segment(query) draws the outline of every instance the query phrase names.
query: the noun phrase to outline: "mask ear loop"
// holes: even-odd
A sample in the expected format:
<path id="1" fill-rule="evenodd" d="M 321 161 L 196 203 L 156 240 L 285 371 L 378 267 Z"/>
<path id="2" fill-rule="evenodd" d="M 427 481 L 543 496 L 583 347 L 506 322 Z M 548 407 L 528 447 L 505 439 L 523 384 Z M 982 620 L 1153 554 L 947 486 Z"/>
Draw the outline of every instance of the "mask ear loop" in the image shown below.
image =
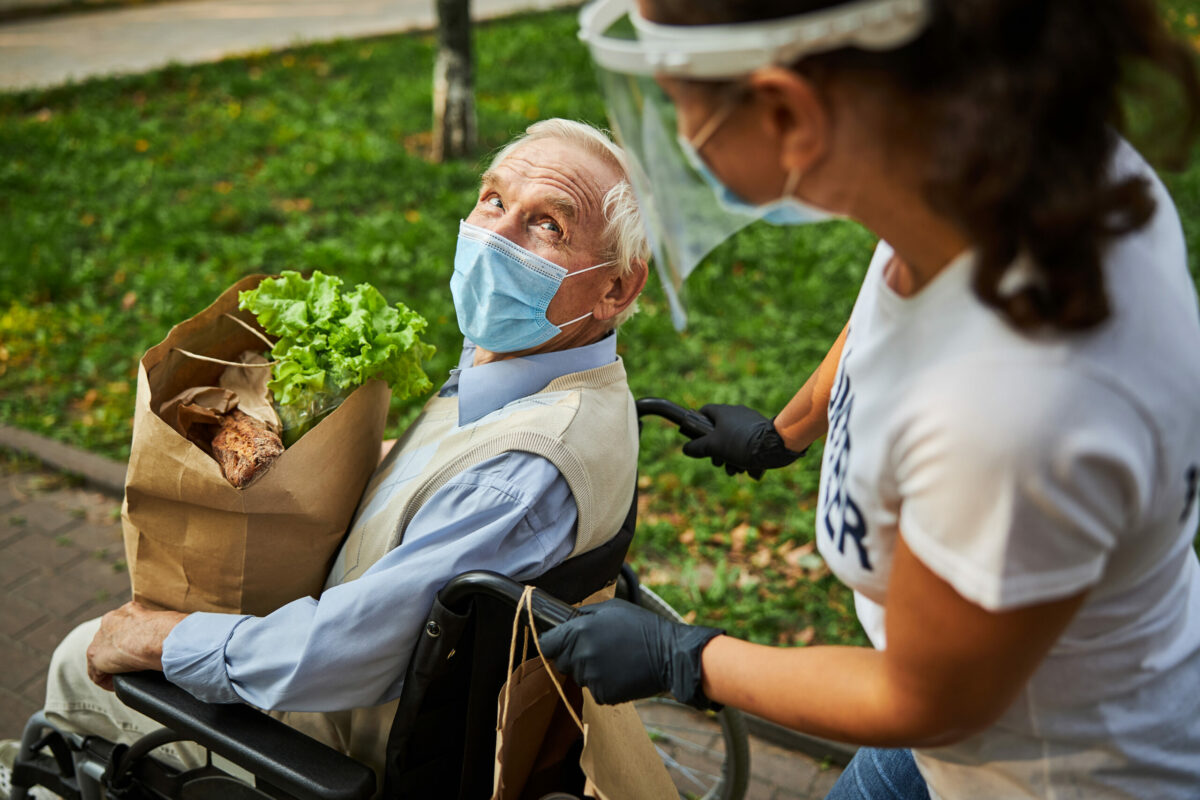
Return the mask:
<path id="1" fill-rule="evenodd" d="M 793 168 L 788 174 L 783 190 L 782 198 L 793 198 L 797 187 L 802 176 L 802 171 L 798 168 Z"/>
<path id="2" fill-rule="evenodd" d="M 713 114 L 690 141 L 697 154 L 701 149 L 716 132 L 729 118 L 741 103 L 744 96 L 744 88 L 738 87 L 725 101 L 721 108 Z"/>
<path id="3" fill-rule="evenodd" d="M 579 275 L 594 270 L 615 265 L 617 262 L 614 260 L 605 262 L 567 274 L 564 279 Z M 593 312 L 587 312 L 587 313 L 568 321 L 555 325 L 560 329 L 573 324 L 593 315 Z"/>

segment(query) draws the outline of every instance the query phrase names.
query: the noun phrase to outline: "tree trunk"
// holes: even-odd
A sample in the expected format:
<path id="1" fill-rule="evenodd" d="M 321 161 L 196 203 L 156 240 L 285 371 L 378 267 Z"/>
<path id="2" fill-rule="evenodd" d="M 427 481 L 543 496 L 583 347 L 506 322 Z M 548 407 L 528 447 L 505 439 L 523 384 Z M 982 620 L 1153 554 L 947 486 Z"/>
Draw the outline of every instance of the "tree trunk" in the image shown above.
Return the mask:
<path id="1" fill-rule="evenodd" d="M 435 69 L 433 92 L 434 104 L 433 157 L 438 163 L 447 159 L 467 156 L 474 152 L 476 145 L 475 115 L 473 97 L 471 39 L 470 0 L 436 0 L 438 19 L 438 53 Z"/>

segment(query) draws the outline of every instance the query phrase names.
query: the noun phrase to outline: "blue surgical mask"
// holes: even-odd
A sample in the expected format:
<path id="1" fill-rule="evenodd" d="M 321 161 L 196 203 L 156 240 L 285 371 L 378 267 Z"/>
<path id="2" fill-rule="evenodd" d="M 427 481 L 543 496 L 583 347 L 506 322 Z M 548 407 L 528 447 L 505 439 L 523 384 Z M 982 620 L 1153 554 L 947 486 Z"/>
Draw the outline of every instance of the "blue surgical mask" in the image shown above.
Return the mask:
<path id="1" fill-rule="evenodd" d="M 479 346 L 495 353 L 512 353 L 539 346 L 559 334 L 562 328 L 588 318 L 590 312 L 556 326 L 547 319 L 546 311 L 563 280 L 614 263 L 606 262 L 568 274 L 566 269 L 531 252 L 492 231 L 461 221 L 450 286 L 461 333 Z"/>
<path id="2" fill-rule="evenodd" d="M 774 225 L 801 225 L 812 222 L 822 222 L 832 218 L 836 215 L 793 197 L 800 180 L 800 170 L 794 169 L 787 176 L 782 197 L 760 205 L 752 204 L 740 197 L 709 169 L 699 151 L 738 108 L 737 98 L 731 98 L 701 126 L 694 142 L 681 136 L 677 137 L 680 149 L 690 165 L 713 192 L 720 206 L 728 212 L 764 220 Z"/>
<path id="3" fill-rule="evenodd" d="M 834 218 L 830 213 L 802 202 L 791 194 L 800 176 L 797 170 L 790 171 L 784 190 L 784 195 L 774 201 L 760 205 L 750 203 L 742 198 L 726 185 L 712 172 L 691 142 L 680 136 L 678 142 L 690 165 L 713 191 L 719 204 L 728 212 L 762 219 L 774 225 L 799 225 L 824 221 Z"/>

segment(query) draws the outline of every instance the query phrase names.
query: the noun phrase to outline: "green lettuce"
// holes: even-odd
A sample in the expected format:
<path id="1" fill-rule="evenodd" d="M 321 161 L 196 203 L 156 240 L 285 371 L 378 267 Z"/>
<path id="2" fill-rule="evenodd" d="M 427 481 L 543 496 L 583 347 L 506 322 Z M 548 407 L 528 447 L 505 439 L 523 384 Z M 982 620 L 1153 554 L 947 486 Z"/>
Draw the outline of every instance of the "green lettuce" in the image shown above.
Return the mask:
<path id="1" fill-rule="evenodd" d="M 418 337 L 427 328 L 427 320 L 400 302 L 390 306 L 376 288 L 363 282 L 347 293 L 342 291 L 343 280 L 316 271 L 307 279 L 294 271 L 284 271 L 278 278 L 264 279 L 255 289 L 239 293 L 239 307 L 254 313 L 265 332 L 279 338 L 270 353 L 274 362 L 270 387 L 285 430 L 284 443 L 289 445 L 359 386 L 374 378 L 385 380 L 398 398 L 403 399 L 429 392 L 433 387 L 421 366 L 436 350 Z"/>

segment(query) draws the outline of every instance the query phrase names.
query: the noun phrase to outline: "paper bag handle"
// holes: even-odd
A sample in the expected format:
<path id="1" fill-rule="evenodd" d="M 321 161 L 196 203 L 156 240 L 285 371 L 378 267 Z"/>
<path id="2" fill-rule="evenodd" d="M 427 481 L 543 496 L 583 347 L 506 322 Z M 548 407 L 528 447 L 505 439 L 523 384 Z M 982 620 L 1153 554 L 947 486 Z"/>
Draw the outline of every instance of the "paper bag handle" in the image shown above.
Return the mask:
<path id="1" fill-rule="evenodd" d="M 526 610 L 528 618 L 527 636 L 531 633 L 539 657 L 551 682 L 559 695 L 572 719 L 581 732 L 586 734 L 585 726 L 568 699 L 555 672 L 542 651 L 532 609 L 532 594 L 534 586 L 526 585 L 516 607 L 511 638 L 508 665 L 509 679 L 505 682 L 504 697 L 500 718 L 496 729 L 501 731 L 508 718 L 509 702 L 517 639 L 522 608 Z"/>
<path id="2" fill-rule="evenodd" d="M 171 349 L 193 359 L 233 367 L 267 367 L 275 365 L 279 361 L 270 361 L 259 364 L 249 364 L 224 360 L 197 354 L 181 348 L 176 347 Z M 270 348 L 274 348 L 274 343 L 260 331 L 234 315 L 225 312 L 223 315 L 242 327 L 261 340 Z"/>

